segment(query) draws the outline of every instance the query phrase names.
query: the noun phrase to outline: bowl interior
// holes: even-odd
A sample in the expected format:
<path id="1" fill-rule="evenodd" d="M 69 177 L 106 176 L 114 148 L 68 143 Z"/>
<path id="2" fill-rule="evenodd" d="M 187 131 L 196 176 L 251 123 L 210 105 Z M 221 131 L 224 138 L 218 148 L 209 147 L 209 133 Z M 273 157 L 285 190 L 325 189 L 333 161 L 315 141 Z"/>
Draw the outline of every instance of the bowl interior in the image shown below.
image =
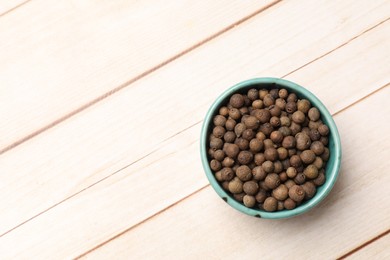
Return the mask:
<path id="1" fill-rule="evenodd" d="M 329 112 L 319 99 L 306 89 L 292 82 L 283 79 L 275 78 L 256 78 L 241 82 L 228 89 L 219 96 L 209 109 L 203 124 L 201 136 L 201 157 L 204 170 L 210 183 L 214 189 L 222 199 L 234 208 L 246 214 L 261 218 L 269 218 L 274 219 L 291 217 L 305 212 L 312 208 L 325 198 L 332 188 L 337 178 L 341 161 L 341 147 L 339 134 L 332 117 Z M 318 187 L 316 195 L 311 199 L 303 203 L 299 206 L 292 210 L 285 210 L 274 212 L 268 212 L 258 209 L 248 208 L 237 201 L 224 190 L 215 178 L 213 173 L 209 166 L 209 162 L 207 150 L 207 145 L 208 137 L 212 130 L 212 122 L 213 118 L 218 112 L 220 107 L 226 104 L 233 93 L 245 93 L 252 88 L 264 88 L 268 89 L 275 88 L 285 88 L 290 92 L 294 92 L 300 98 L 305 98 L 309 100 L 313 106 L 317 107 L 321 113 L 321 120 L 328 126 L 330 130 L 328 147 L 330 151 L 330 157 L 325 168 L 326 181 L 322 186 Z"/>

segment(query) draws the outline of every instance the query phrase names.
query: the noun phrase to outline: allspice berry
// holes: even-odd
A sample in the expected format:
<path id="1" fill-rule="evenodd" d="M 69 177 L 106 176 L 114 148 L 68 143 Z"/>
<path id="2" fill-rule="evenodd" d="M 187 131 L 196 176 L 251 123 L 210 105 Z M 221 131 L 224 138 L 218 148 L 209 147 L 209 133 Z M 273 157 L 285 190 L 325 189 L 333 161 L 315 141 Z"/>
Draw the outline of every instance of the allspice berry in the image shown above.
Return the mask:
<path id="1" fill-rule="evenodd" d="M 233 194 L 234 199 L 239 202 L 243 202 L 243 199 L 246 194 L 243 192 L 237 194 Z"/>
<path id="2" fill-rule="evenodd" d="M 235 162 L 234 159 L 233 159 L 229 157 L 225 157 L 222 162 L 222 166 L 225 167 L 231 167 L 233 166 Z"/>
<path id="3" fill-rule="evenodd" d="M 229 182 L 228 188 L 231 193 L 236 194 L 241 193 L 243 191 L 243 187 L 242 180 L 241 182 L 238 178 L 234 178 L 233 180 Z"/>
<path id="4" fill-rule="evenodd" d="M 218 138 L 214 138 L 210 140 L 210 148 L 214 149 L 212 150 L 217 150 L 222 148 L 223 147 L 223 143 L 222 139 Z"/>
<path id="5" fill-rule="evenodd" d="M 228 116 L 229 112 L 229 109 L 225 106 L 221 107 L 219 110 L 219 114 L 225 117 Z"/>
<path id="6" fill-rule="evenodd" d="M 301 159 L 299 155 L 294 155 L 290 157 L 290 162 L 291 166 L 295 167 L 299 167 L 302 163 Z"/>
<path id="7" fill-rule="evenodd" d="M 239 123 L 235 126 L 234 131 L 235 135 L 238 137 L 240 137 L 245 130 L 247 129 L 245 124 L 243 123 Z"/>
<path id="8" fill-rule="evenodd" d="M 269 110 L 263 109 L 258 109 L 253 111 L 253 116 L 254 116 L 261 122 L 259 123 L 264 123 L 269 122 L 270 118 L 271 118 L 271 114 L 270 114 Z"/>
<path id="9" fill-rule="evenodd" d="M 288 91 L 285 89 L 280 89 L 278 93 L 280 98 L 285 99 L 288 97 Z"/>
<path id="10" fill-rule="evenodd" d="M 297 100 L 297 95 L 294 93 L 290 93 L 287 98 L 287 102 L 296 102 Z"/>
<path id="11" fill-rule="evenodd" d="M 261 189 L 262 190 L 259 190 L 255 197 L 256 201 L 259 203 L 263 203 L 267 197 L 267 195 L 266 191 Z"/>
<path id="12" fill-rule="evenodd" d="M 305 192 L 304 190 L 301 186 L 295 185 L 289 189 L 289 190 L 288 194 L 290 198 L 296 202 L 299 202 L 303 200 L 305 196 Z"/>
<path id="13" fill-rule="evenodd" d="M 320 117 L 320 113 L 318 109 L 315 107 L 313 107 L 309 109 L 308 114 L 309 119 L 313 121 L 317 121 Z"/>
<path id="14" fill-rule="evenodd" d="M 274 161 L 274 172 L 277 173 L 281 173 L 283 170 L 283 163 L 282 165 L 281 161 L 277 160 L 278 161 Z"/>
<path id="15" fill-rule="evenodd" d="M 235 94 L 233 95 L 232 95 L 230 99 L 230 104 L 233 106 L 231 107 L 237 108 L 241 108 L 244 104 L 244 97 L 240 94 Z"/>
<path id="16" fill-rule="evenodd" d="M 296 134 L 295 138 L 296 140 L 296 148 L 302 151 L 307 149 L 309 148 L 311 144 L 311 140 L 309 136 L 306 134 L 301 132 L 301 133 Z"/>
<path id="17" fill-rule="evenodd" d="M 321 124 L 318 128 L 319 133 L 323 136 L 327 136 L 329 133 L 329 129 L 327 125 L 323 124 Z"/>
<path id="18" fill-rule="evenodd" d="M 305 114 L 308 113 L 309 110 L 311 106 L 310 102 L 306 99 L 302 99 L 297 102 L 297 109 Z"/>
<path id="19" fill-rule="evenodd" d="M 241 150 L 247 150 L 249 147 L 249 141 L 243 138 L 236 138 L 235 143 L 239 148 Z"/>
<path id="20" fill-rule="evenodd" d="M 214 153 L 213 157 L 215 158 L 213 159 L 217 159 L 216 160 L 221 162 L 225 157 L 225 153 L 221 150 L 216 150 Z"/>
<path id="21" fill-rule="evenodd" d="M 263 108 L 264 104 L 263 106 L 263 101 L 261 100 L 254 100 L 252 104 L 252 107 L 255 109 L 259 109 Z"/>
<path id="22" fill-rule="evenodd" d="M 227 167 L 223 168 L 220 172 L 221 172 L 221 179 L 225 181 L 229 181 L 233 179 L 234 177 L 234 173 L 232 169 Z"/>
<path id="23" fill-rule="evenodd" d="M 280 143 L 282 142 L 284 137 L 282 133 L 279 131 L 273 131 L 272 133 L 271 131 L 270 138 L 274 143 Z"/>
<path id="24" fill-rule="evenodd" d="M 226 120 L 225 126 L 227 131 L 233 131 L 236 125 L 237 124 L 235 120 L 231 118 L 230 118 Z"/>
<path id="25" fill-rule="evenodd" d="M 246 165 L 242 165 L 237 168 L 236 173 L 237 177 L 242 181 L 248 181 L 252 179 L 252 172 L 250 168 Z"/>
<path id="26" fill-rule="evenodd" d="M 270 106 L 274 104 L 275 100 L 272 96 L 271 94 L 268 94 L 264 97 L 263 102 L 266 107 Z"/>
<path id="27" fill-rule="evenodd" d="M 288 196 L 289 189 L 283 184 L 280 184 L 279 186 L 272 191 L 272 196 L 278 200 L 282 201 L 286 199 Z"/>
<path id="28" fill-rule="evenodd" d="M 294 122 L 298 124 L 302 124 L 305 120 L 305 114 L 302 112 L 298 110 L 299 111 L 295 111 L 292 115 L 292 118 L 293 122 Z"/>
<path id="29" fill-rule="evenodd" d="M 257 166 L 252 169 L 252 171 L 253 179 L 257 181 L 260 181 L 264 180 L 267 174 L 261 166 Z"/>
<path id="30" fill-rule="evenodd" d="M 286 172 L 282 171 L 284 172 L 280 172 L 279 175 L 278 173 L 281 183 L 283 183 L 288 180 L 288 176 L 287 176 Z"/>
<path id="31" fill-rule="evenodd" d="M 220 115 L 216 115 L 213 120 L 214 125 L 217 126 L 225 126 L 226 120 L 227 120 L 224 116 Z"/>
<path id="32" fill-rule="evenodd" d="M 315 193 L 316 193 L 316 189 L 315 185 L 311 182 L 306 182 L 300 186 L 304 189 L 305 193 L 305 200 L 312 199 L 310 198 L 314 197 Z"/>
<path id="33" fill-rule="evenodd" d="M 274 129 L 270 123 L 263 123 L 265 124 L 261 124 L 259 128 L 260 131 L 262 132 L 267 136 L 269 136 Z"/>
<path id="34" fill-rule="evenodd" d="M 264 181 L 266 186 L 270 189 L 273 189 L 280 185 L 280 179 L 278 174 L 274 173 L 271 173 L 267 175 Z"/>
<path id="35" fill-rule="evenodd" d="M 235 141 L 236 137 L 235 133 L 232 131 L 228 131 L 224 134 L 223 138 L 226 143 L 233 143 Z"/>
<path id="36" fill-rule="evenodd" d="M 321 136 L 317 129 L 310 129 L 309 135 L 311 140 L 314 141 L 320 140 Z"/>
<path id="37" fill-rule="evenodd" d="M 251 129 L 246 129 L 242 134 L 242 138 L 243 138 L 249 141 L 253 139 L 255 136 L 255 132 Z"/>
<path id="38" fill-rule="evenodd" d="M 300 155 L 300 157 L 303 163 L 307 164 L 311 164 L 316 158 L 316 154 L 312 151 L 314 150 L 304 150 Z"/>
<path id="39" fill-rule="evenodd" d="M 271 197 L 267 197 L 269 198 L 266 198 L 263 204 L 263 208 L 265 211 L 272 212 L 277 210 L 278 202 L 275 198 Z"/>
<path id="40" fill-rule="evenodd" d="M 269 107 L 269 109 L 271 116 L 279 119 L 280 113 L 281 115 L 281 110 L 278 106 L 274 105 L 273 105 Z"/>
<path id="41" fill-rule="evenodd" d="M 323 170 L 321 170 L 318 175 L 319 176 L 311 181 L 317 186 L 320 186 L 324 184 L 326 179 L 325 175 Z"/>
<path id="42" fill-rule="evenodd" d="M 214 171 L 219 171 L 222 167 L 221 162 L 218 161 L 214 159 L 210 161 L 210 168 Z"/>
<path id="43" fill-rule="evenodd" d="M 243 198 L 243 202 L 245 206 L 251 208 L 255 206 L 256 202 L 256 200 L 254 196 L 246 195 Z"/>
<path id="44" fill-rule="evenodd" d="M 272 147 L 269 148 L 268 148 L 264 151 L 264 155 L 266 159 L 266 160 L 270 161 L 274 161 L 278 159 L 278 153 L 276 149 Z"/>
<path id="45" fill-rule="evenodd" d="M 240 150 L 238 146 L 238 145 L 235 144 L 225 143 L 223 147 L 223 150 L 228 157 L 232 158 L 236 158 L 236 157 L 238 154 Z"/>
<path id="46" fill-rule="evenodd" d="M 258 139 L 258 140 L 263 142 L 266 138 L 265 134 L 261 132 L 258 132 L 256 135 L 256 139 Z"/>
<path id="47" fill-rule="evenodd" d="M 252 152 L 257 153 L 255 152 L 260 152 L 262 150 L 263 146 L 263 142 L 262 142 L 255 138 L 253 138 L 249 143 L 249 147 Z"/>
<path id="48" fill-rule="evenodd" d="M 326 162 L 329 160 L 330 152 L 328 148 L 326 147 L 325 146 L 324 151 L 320 156 L 323 161 Z"/>
<path id="49" fill-rule="evenodd" d="M 263 89 L 259 90 L 259 97 L 262 101 L 264 98 L 264 97 L 270 92 L 266 89 Z"/>
<path id="50" fill-rule="evenodd" d="M 217 127 L 214 127 L 213 131 L 213 135 L 218 138 L 222 138 L 224 135 L 226 131 L 224 127 L 220 126 L 215 126 Z"/>
<path id="51" fill-rule="evenodd" d="M 243 185 L 243 190 L 246 194 L 251 195 L 256 195 L 258 191 L 259 187 L 257 182 L 253 181 L 246 181 Z"/>
<path id="52" fill-rule="evenodd" d="M 251 152 L 247 151 L 241 151 L 238 155 L 237 159 L 239 163 L 245 165 L 245 164 L 249 164 L 253 159 L 253 154 Z"/>
<path id="53" fill-rule="evenodd" d="M 312 150 L 315 155 L 320 155 L 324 152 L 325 148 L 322 142 L 318 141 L 314 141 L 311 145 L 311 147 L 310 145 L 311 152 Z"/>
<path id="54" fill-rule="evenodd" d="M 262 167 L 266 173 L 270 173 L 274 171 L 274 164 L 270 161 L 265 161 L 262 165 Z"/>
<path id="55" fill-rule="evenodd" d="M 288 180 L 283 184 L 289 189 L 293 186 L 297 184 L 292 180 L 290 180 L 292 179 Z"/>
<path id="56" fill-rule="evenodd" d="M 236 108 L 233 108 L 229 109 L 229 117 L 230 117 L 235 120 L 237 120 L 241 118 L 241 115 L 240 111 Z"/>
<path id="57" fill-rule="evenodd" d="M 290 114 L 294 113 L 297 109 L 297 104 L 294 102 L 287 102 L 285 108 L 286 112 L 290 113 Z"/>
<path id="58" fill-rule="evenodd" d="M 247 129 L 256 129 L 258 128 L 260 123 L 259 119 L 258 119 L 254 116 L 248 116 L 245 120 L 245 122 L 244 122 Z"/>
<path id="59" fill-rule="evenodd" d="M 306 177 L 304 173 L 299 172 L 294 179 L 293 179 L 296 184 L 302 184 L 306 181 Z"/>
<path id="60" fill-rule="evenodd" d="M 275 128 L 279 127 L 281 124 L 279 117 L 275 116 L 272 116 L 270 120 L 270 125 Z"/>
<path id="61" fill-rule="evenodd" d="M 297 176 L 297 172 L 295 168 L 293 167 L 289 167 L 286 171 L 287 176 L 290 178 L 295 178 Z"/>
<path id="62" fill-rule="evenodd" d="M 321 159 L 322 158 L 317 156 L 313 163 L 312 163 L 317 169 L 321 169 L 324 165 L 323 160 Z"/>
<path id="63" fill-rule="evenodd" d="M 272 140 L 270 139 L 265 139 L 263 142 L 264 151 L 265 150 L 269 148 L 274 148 L 274 144 Z"/>
<path id="64" fill-rule="evenodd" d="M 253 101 L 259 98 L 259 94 L 258 90 L 253 88 L 254 89 L 250 89 L 247 94 L 248 98 L 252 101 Z"/>
<path id="65" fill-rule="evenodd" d="M 288 126 L 286 127 L 290 126 L 291 122 L 289 117 L 285 116 L 281 116 L 283 117 L 280 117 L 280 125 L 283 126 Z"/>
<path id="66" fill-rule="evenodd" d="M 255 153 L 254 160 L 255 164 L 259 166 L 260 166 L 266 161 L 265 157 L 263 153 L 257 153 L 256 155 Z"/>
<path id="67" fill-rule="evenodd" d="M 282 142 L 282 146 L 287 149 L 295 148 L 296 144 L 296 139 L 292 136 L 288 136 L 284 137 L 284 138 Z"/>
<path id="68" fill-rule="evenodd" d="M 305 169 L 303 173 L 305 174 L 306 178 L 310 179 L 314 179 L 318 177 L 318 170 L 316 166 L 315 168 L 315 166 L 311 164 L 312 165 L 308 165 Z"/>
<path id="69" fill-rule="evenodd" d="M 294 209 L 296 206 L 296 202 L 290 198 L 287 198 L 284 202 L 284 208 L 285 208 L 289 210 Z"/>
<path id="70" fill-rule="evenodd" d="M 283 147 L 279 147 L 278 149 L 277 147 L 278 156 L 280 160 L 283 160 L 287 158 L 288 157 L 288 153 L 287 149 Z"/>

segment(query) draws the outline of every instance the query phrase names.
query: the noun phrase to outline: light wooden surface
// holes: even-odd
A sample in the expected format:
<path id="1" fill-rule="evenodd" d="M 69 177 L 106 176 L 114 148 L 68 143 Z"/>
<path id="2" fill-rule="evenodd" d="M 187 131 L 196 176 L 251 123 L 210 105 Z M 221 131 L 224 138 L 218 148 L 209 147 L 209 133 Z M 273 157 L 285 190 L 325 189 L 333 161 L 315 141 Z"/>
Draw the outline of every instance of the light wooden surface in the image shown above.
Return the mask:
<path id="1" fill-rule="evenodd" d="M 93 259 L 134 259 L 189 258 L 198 259 L 277 258 L 330 259 L 345 256 L 357 259 L 388 256 L 390 248 L 388 236 L 380 236 L 390 229 L 390 179 L 386 172 L 390 165 L 390 126 L 388 122 L 390 90 L 390 1 L 291 1 L 169 1 L 56 1 L 31 0 L 27 2 L 0 1 L 0 186 L 0 259 L 27 258 L 54 259 L 83 257 Z M 305 86 L 319 97 L 332 113 L 339 128 L 343 147 L 343 161 L 339 180 L 328 198 L 310 213 L 291 219 L 278 221 L 260 220 L 243 215 L 231 208 L 220 199 L 208 184 L 202 169 L 199 156 L 199 137 L 202 120 L 210 104 L 224 89 L 244 79 L 261 76 L 283 77 Z"/>

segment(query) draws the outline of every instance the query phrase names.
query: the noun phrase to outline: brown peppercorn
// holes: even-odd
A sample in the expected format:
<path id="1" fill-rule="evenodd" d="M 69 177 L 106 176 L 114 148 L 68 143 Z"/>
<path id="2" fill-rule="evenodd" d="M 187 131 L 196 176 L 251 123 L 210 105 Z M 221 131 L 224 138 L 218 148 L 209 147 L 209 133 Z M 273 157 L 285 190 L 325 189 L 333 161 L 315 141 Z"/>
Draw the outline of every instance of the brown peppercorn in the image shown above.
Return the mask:
<path id="1" fill-rule="evenodd" d="M 321 124 L 318 128 L 319 133 L 323 136 L 327 136 L 329 133 L 329 129 L 327 125 L 323 124 Z"/>
<path id="2" fill-rule="evenodd" d="M 316 186 L 320 186 L 324 184 L 326 179 L 326 177 L 323 169 L 321 170 L 320 171 L 317 178 L 313 179 L 312 181 Z"/>
<path id="3" fill-rule="evenodd" d="M 280 98 L 285 99 L 288 97 L 288 91 L 285 89 L 280 89 L 278 93 L 278 94 Z"/>
<path id="4" fill-rule="evenodd" d="M 256 153 L 262 150 L 263 146 L 263 142 L 259 141 L 260 140 L 253 138 L 255 139 L 253 139 L 249 142 L 249 146 L 250 150 L 254 153 Z"/>
<path id="5" fill-rule="evenodd" d="M 265 161 L 262 165 L 262 167 L 266 173 L 270 173 L 274 171 L 274 164 L 270 161 Z"/>
<path id="6" fill-rule="evenodd" d="M 263 89 L 259 90 L 259 97 L 262 101 L 264 98 L 264 97 L 270 92 L 266 89 Z"/>
<path id="7" fill-rule="evenodd" d="M 290 188 L 288 193 L 290 198 L 296 202 L 299 202 L 303 200 L 305 196 L 305 192 L 303 188 L 301 186 L 295 185 Z"/>
<path id="8" fill-rule="evenodd" d="M 264 106 L 268 107 L 272 105 L 274 105 L 275 100 L 272 96 L 271 94 L 267 94 L 263 99 L 263 102 Z"/>
<path id="9" fill-rule="evenodd" d="M 293 122 L 298 123 L 296 124 L 301 124 L 305 121 L 305 117 L 304 113 L 298 110 L 299 111 L 295 111 L 292 115 L 292 118 Z"/>
<path id="10" fill-rule="evenodd" d="M 225 127 L 227 131 L 233 131 L 235 126 L 236 126 L 236 121 L 231 118 L 227 119 L 227 120 L 225 124 Z"/>
<path id="11" fill-rule="evenodd" d="M 236 173 L 237 177 L 242 181 L 248 181 L 252 179 L 252 172 L 250 168 L 246 165 L 242 165 L 237 168 Z"/>
<path id="12" fill-rule="evenodd" d="M 241 118 L 241 114 L 239 110 L 236 108 L 230 108 L 229 111 L 229 115 L 232 119 L 237 120 Z"/>
<path id="13" fill-rule="evenodd" d="M 263 208 L 265 211 L 272 212 L 277 210 L 278 202 L 275 198 L 271 197 L 267 197 L 269 198 L 266 198 L 263 204 Z"/>
<path id="14" fill-rule="evenodd" d="M 310 120 L 315 121 L 319 120 L 320 116 L 320 113 L 318 109 L 314 107 L 313 107 L 311 108 L 310 108 L 308 112 L 308 116 Z"/>
<path id="15" fill-rule="evenodd" d="M 225 157 L 222 162 L 222 166 L 225 167 L 231 167 L 233 166 L 235 162 L 234 159 L 233 159 L 229 157 Z"/>
<path id="16" fill-rule="evenodd" d="M 315 141 L 311 144 L 310 148 L 315 154 L 316 155 L 320 155 L 324 152 L 325 148 L 323 144 L 319 141 Z"/>
<path id="17" fill-rule="evenodd" d="M 237 194 L 233 194 L 234 199 L 239 202 L 243 202 L 243 199 L 246 194 L 243 192 Z"/>
<path id="18" fill-rule="evenodd" d="M 264 104 L 263 106 L 263 101 L 261 100 L 254 100 L 252 103 L 252 107 L 255 109 L 259 109 L 263 108 Z"/>
<path id="19" fill-rule="evenodd" d="M 246 129 L 246 125 L 243 123 L 239 123 L 235 126 L 234 131 L 237 137 L 240 137 L 242 134 Z"/>
<path id="20" fill-rule="evenodd" d="M 327 137 L 322 136 L 320 139 L 320 142 L 324 144 L 322 145 L 326 145 L 324 146 L 328 145 L 328 141 L 329 141 Z"/>
<path id="21" fill-rule="evenodd" d="M 253 89 L 250 89 L 247 93 L 248 98 L 252 101 L 253 101 L 259 98 L 259 93 L 257 89 L 251 88 Z"/>
<path id="22" fill-rule="evenodd" d="M 293 114 L 297 109 L 297 104 L 294 102 L 287 102 L 285 107 L 285 111 L 290 114 Z"/>
<path id="23" fill-rule="evenodd" d="M 314 141 L 320 140 L 321 136 L 317 129 L 310 129 L 309 135 L 311 140 Z"/>
<path id="24" fill-rule="evenodd" d="M 258 191 L 259 187 L 257 182 L 253 181 L 246 181 L 243 185 L 243 190 L 246 194 L 251 195 L 256 195 Z"/>
<path id="25" fill-rule="evenodd" d="M 277 147 L 278 157 L 280 160 L 284 160 L 288 157 L 288 153 L 287 149 L 283 147 L 279 147 L 278 149 Z"/>
<path id="26" fill-rule="evenodd" d="M 297 184 L 292 180 L 290 180 L 292 179 L 288 180 L 283 184 L 289 189 L 293 186 Z"/>
<path id="27" fill-rule="evenodd" d="M 328 148 L 326 147 L 325 146 L 324 151 L 320 156 L 323 161 L 326 162 L 329 160 L 330 152 Z"/>
<path id="28" fill-rule="evenodd" d="M 275 88 L 276 89 L 271 89 L 269 92 L 270 95 L 275 99 L 279 97 L 279 96 L 278 92 L 279 94 L 279 89 Z"/>
<path id="29" fill-rule="evenodd" d="M 300 157 L 303 163 L 307 164 L 311 164 L 316 158 L 316 157 L 315 153 L 311 150 L 307 150 L 303 151 L 300 155 Z"/>
<path id="30" fill-rule="evenodd" d="M 288 136 L 284 137 L 284 138 L 282 142 L 282 146 L 287 149 L 295 148 L 296 144 L 296 139 L 292 136 Z"/>
<path id="31" fill-rule="evenodd" d="M 284 137 L 282 133 L 279 131 L 273 131 L 272 133 L 271 131 L 270 138 L 274 143 L 281 143 Z"/>
<path id="32" fill-rule="evenodd" d="M 216 160 L 221 162 L 225 157 L 225 153 L 221 150 L 216 150 L 213 155 L 214 159 L 216 159 Z"/>
<path id="33" fill-rule="evenodd" d="M 288 176 L 287 176 L 286 172 L 281 172 L 277 175 L 279 175 L 280 180 L 282 183 L 288 180 Z"/>
<path id="34" fill-rule="evenodd" d="M 283 170 L 283 165 L 281 161 L 275 161 L 274 164 L 274 172 L 277 173 L 281 173 Z"/>
<path id="35" fill-rule="evenodd" d="M 246 129 L 242 134 L 242 138 L 243 138 L 249 141 L 253 139 L 254 138 L 256 133 L 251 129 Z"/>
<path id="36" fill-rule="evenodd" d="M 264 180 L 267 174 L 261 166 L 257 166 L 252 169 L 252 171 L 253 179 L 257 181 L 260 181 Z"/>
<path id="37" fill-rule="evenodd" d="M 222 167 L 221 162 L 218 161 L 214 159 L 210 161 L 210 168 L 214 171 L 219 171 L 221 168 Z"/>
<path id="38" fill-rule="evenodd" d="M 305 168 L 303 173 L 305 174 L 306 178 L 310 179 L 314 179 L 318 177 L 318 170 L 316 166 L 315 168 L 315 166 L 311 164 L 309 165 Z"/>
<path id="39" fill-rule="evenodd" d="M 299 155 L 294 155 L 290 157 L 290 162 L 291 166 L 295 167 L 299 167 L 302 163 L 301 159 Z"/>
<path id="40" fill-rule="evenodd" d="M 265 157 L 263 153 L 257 153 L 256 155 L 255 153 L 254 160 L 255 164 L 259 166 L 260 166 L 266 161 Z"/>
<path id="41" fill-rule="evenodd" d="M 284 137 L 291 135 L 292 133 L 290 128 L 286 126 L 281 126 L 283 127 L 280 127 L 278 131 L 281 132 Z"/>
<path id="42" fill-rule="evenodd" d="M 314 184 L 311 182 L 306 182 L 300 186 L 304 189 L 305 193 L 305 200 L 307 200 L 313 198 L 316 192 L 316 188 Z"/>
<path id="43" fill-rule="evenodd" d="M 297 109 L 305 114 L 308 113 L 309 110 L 311 106 L 310 102 L 306 99 L 302 99 L 297 102 Z"/>
<path id="44" fill-rule="evenodd" d="M 210 140 L 210 148 L 214 149 L 214 151 L 222 148 L 223 146 L 223 141 L 221 139 L 217 138 L 214 138 Z"/>
<path id="45" fill-rule="evenodd" d="M 228 187 L 230 192 L 234 194 L 237 194 L 243 192 L 243 184 L 241 180 L 237 178 L 234 178 L 234 179 L 230 181 Z"/>
<path id="46" fill-rule="evenodd" d="M 281 201 L 285 200 L 288 196 L 289 189 L 283 184 L 280 184 L 279 186 L 272 191 L 272 196 L 276 199 Z"/>
<path id="47" fill-rule="evenodd" d="M 224 127 L 220 126 L 215 126 L 217 127 L 214 127 L 213 131 L 213 135 L 218 138 L 222 138 L 224 135 L 226 131 Z"/>
<path id="48" fill-rule="evenodd" d="M 295 135 L 301 131 L 301 125 L 294 122 L 291 122 L 291 124 L 289 128 L 290 128 L 292 135 Z"/>
<path id="49" fill-rule="evenodd" d="M 309 136 L 306 134 L 301 132 L 295 135 L 296 142 L 296 148 L 303 151 L 309 148 L 311 144 L 311 140 Z"/>
<path id="50" fill-rule="evenodd" d="M 219 110 L 219 114 L 225 117 L 228 116 L 229 112 L 229 109 L 225 106 L 221 107 Z"/>
<path id="51" fill-rule="evenodd" d="M 263 142 L 266 138 L 265 134 L 261 132 L 258 132 L 256 135 L 256 139 L 258 139 L 258 140 Z"/>
<path id="52" fill-rule="evenodd" d="M 214 125 L 217 126 L 224 126 L 226 122 L 227 119 L 224 116 L 220 115 L 216 115 L 213 120 Z"/>
<path id="53" fill-rule="evenodd" d="M 274 173 L 271 173 L 267 175 L 264 181 L 266 185 L 269 189 L 274 189 L 278 186 L 280 185 L 280 179 L 278 174 Z"/>
<path id="54" fill-rule="evenodd" d="M 298 175 L 297 174 L 296 168 L 292 167 L 289 167 L 286 171 L 287 176 L 290 178 L 294 178 Z"/>
<path id="55" fill-rule="evenodd" d="M 239 146 L 236 144 L 225 143 L 223 147 L 223 150 L 228 157 L 232 158 L 236 158 L 236 157 L 238 154 L 240 150 Z"/>
<path id="56" fill-rule="evenodd" d="M 277 160 L 278 158 L 278 154 L 276 149 L 272 147 L 269 148 L 268 148 L 264 151 L 264 155 L 266 159 L 266 160 L 273 161 Z"/>
<path id="57" fill-rule="evenodd" d="M 306 176 L 302 173 L 298 173 L 294 179 L 294 182 L 297 184 L 303 184 L 306 180 Z"/>
<path id="58" fill-rule="evenodd" d="M 286 102 L 284 99 L 280 98 L 279 98 L 275 100 L 275 106 L 278 106 L 281 110 L 285 110 Z"/>
<path id="59" fill-rule="evenodd" d="M 245 101 L 243 96 L 240 94 L 236 94 L 232 95 L 230 99 L 230 104 L 233 106 L 231 107 L 237 108 L 241 108 L 244 104 Z"/>
<path id="60" fill-rule="evenodd" d="M 313 163 L 314 167 L 315 165 L 317 169 L 321 169 L 324 165 L 323 160 L 321 159 L 322 158 L 317 156 L 314 162 Z"/>
<path id="61" fill-rule="evenodd" d="M 244 123 L 247 129 L 257 129 L 259 127 L 260 121 L 254 116 L 249 116 L 245 119 Z"/>
<path id="62" fill-rule="evenodd" d="M 260 189 L 256 195 L 255 198 L 258 203 L 263 203 L 267 197 L 266 191 L 261 189 Z"/>
<path id="63" fill-rule="evenodd" d="M 256 202 L 256 200 L 254 196 L 246 195 L 243 198 L 243 202 L 245 206 L 251 208 L 255 206 Z"/>
<path id="64" fill-rule="evenodd" d="M 221 177 L 223 181 L 229 181 L 233 179 L 234 175 L 234 173 L 232 169 L 228 167 L 224 167 L 220 172 L 221 172 Z"/>
<path id="65" fill-rule="evenodd" d="M 261 124 L 259 128 L 259 130 L 265 134 L 267 136 L 269 136 L 274 129 L 273 128 L 271 124 L 269 123 L 263 123 L 265 124 Z"/>
<path id="66" fill-rule="evenodd" d="M 226 143 L 233 143 L 235 141 L 236 137 L 235 133 L 232 131 L 227 131 L 224 135 L 224 137 L 223 137 Z"/>
<path id="67" fill-rule="evenodd" d="M 294 209 L 296 206 L 296 202 L 290 198 L 287 198 L 284 202 L 284 207 L 289 210 Z"/>
<path id="68" fill-rule="evenodd" d="M 253 154 L 251 152 L 247 151 L 241 151 L 238 155 L 237 159 L 240 164 L 249 164 L 253 159 Z"/>
<path id="69" fill-rule="evenodd" d="M 297 95 L 294 93 L 290 93 L 287 98 L 287 102 L 296 102 L 297 100 Z"/>
<path id="70" fill-rule="evenodd" d="M 274 148 L 274 144 L 272 140 L 270 139 L 266 139 L 263 141 L 263 145 L 264 149 L 273 148 Z"/>
<path id="71" fill-rule="evenodd" d="M 245 139 L 241 138 L 236 138 L 235 142 L 236 146 L 237 144 L 239 148 L 241 150 L 247 150 L 249 147 L 249 141 Z"/>
<path id="72" fill-rule="evenodd" d="M 254 116 L 261 122 L 259 123 L 264 123 L 269 122 L 269 121 L 271 117 L 270 111 L 265 109 L 257 109 L 253 111 L 253 116 Z"/>

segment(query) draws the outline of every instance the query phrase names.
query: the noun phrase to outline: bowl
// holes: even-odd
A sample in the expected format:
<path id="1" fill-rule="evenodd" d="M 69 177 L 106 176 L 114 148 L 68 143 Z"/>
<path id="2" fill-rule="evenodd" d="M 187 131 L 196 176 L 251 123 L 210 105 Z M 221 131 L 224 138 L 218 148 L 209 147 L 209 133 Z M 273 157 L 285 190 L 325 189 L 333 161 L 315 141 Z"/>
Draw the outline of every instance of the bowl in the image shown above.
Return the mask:
<path id="1" fill-rule="evenodd" d="M 330 113 L 321 101 L 312 93 L 303 87 L 293 82 L 278 78 L 268 78 L 256 78 L 243 81 L 231 87 L 222 93 L 209 108 L 203 123 L 200 142 L 201 146 L 201 158 L 204 170 L 211 185 L 216 192 L 224 201 L 237 210 L 248 215 L 260 218 L 276 219 L 292 217 L 307 212 L 321 202 L 329 193 L 333 187 L 338 177 L 341 161 L 341 146 L 339 134 L 335 123 Z M 235 93 L 246 93 L 250 88 L 255 88 L 259 89 L 264 88 L 268 89 L 277 88 L 285 88 L 290 92 L 294 92 L 300 98 L 305 98 L 309 100 L 313 106 L 317 107 L 321 113 L 321 120 L 330 128 L 328 149 L 329 147 L 330 156 L 325 169 L 326 180 L 324 184 L 318 187 L 314 197 L 291 210 L 285 210 L 273 212 L 269 212 L 262 210 L 253 208 L 249 208 L 234 199 L 229 193 L 224 190 L 215 178 L 213 173 L 209 166 L 209 161 L 207 149 L 208 137 L 212 131 L 213 123 L 213 117 L 217 114 L 221 106 L 226 105 L 231 95 Z"/>

